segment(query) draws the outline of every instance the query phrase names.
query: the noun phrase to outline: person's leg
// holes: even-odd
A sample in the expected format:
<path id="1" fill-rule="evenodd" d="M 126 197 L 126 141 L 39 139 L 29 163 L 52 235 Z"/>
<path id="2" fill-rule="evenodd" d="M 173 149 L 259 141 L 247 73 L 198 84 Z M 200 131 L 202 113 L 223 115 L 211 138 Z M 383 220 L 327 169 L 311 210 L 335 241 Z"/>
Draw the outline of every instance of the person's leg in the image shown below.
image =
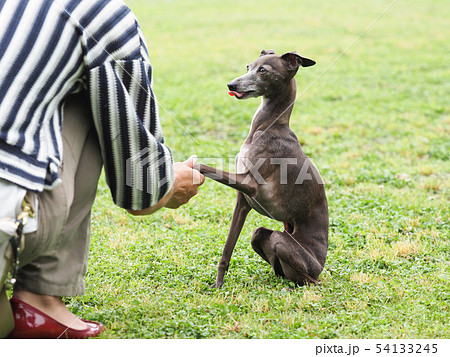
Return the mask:
<path id="1" fill-rule="evenodd" d="M 84 294 L 84 276 L 86 272 L 90 239 L 90 228 L 91 208 L 95 198 L 98 181 L 102 165 L 101 156 L 97 138 L 85 96 L 75 96 L 68 100 L 64 109 L 63 138 L 63 163 L 60 172 L 62 183 L 50 191 L 45 191 L 40 195 L 38 213 L 39 224 L 38 232 L 26 236 L 26 246 L 21 260 L 24 264 L 19 270 L 13 295 L 35 307 L 67 326 L 77 329 L 85 329 L 85 324 L 68 311 L 59 296 L 71 296 Z"/>

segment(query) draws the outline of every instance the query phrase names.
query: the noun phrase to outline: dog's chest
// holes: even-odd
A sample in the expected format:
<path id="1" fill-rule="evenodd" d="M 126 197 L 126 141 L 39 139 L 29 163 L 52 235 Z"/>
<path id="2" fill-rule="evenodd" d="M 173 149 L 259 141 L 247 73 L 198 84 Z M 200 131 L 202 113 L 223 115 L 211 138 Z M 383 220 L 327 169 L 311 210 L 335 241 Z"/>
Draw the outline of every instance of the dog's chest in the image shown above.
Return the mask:
<path id="1" fill-rule="evenodd" d="M 245 173 L 249 171 L 248 167 L 249 161 L 248 153 L 250 148 L 248 144 L 243 144 L 241 147 L 240 152 L 237 154 L 236 159 L 236 172 L 237 174 L 241 174 Z"/>

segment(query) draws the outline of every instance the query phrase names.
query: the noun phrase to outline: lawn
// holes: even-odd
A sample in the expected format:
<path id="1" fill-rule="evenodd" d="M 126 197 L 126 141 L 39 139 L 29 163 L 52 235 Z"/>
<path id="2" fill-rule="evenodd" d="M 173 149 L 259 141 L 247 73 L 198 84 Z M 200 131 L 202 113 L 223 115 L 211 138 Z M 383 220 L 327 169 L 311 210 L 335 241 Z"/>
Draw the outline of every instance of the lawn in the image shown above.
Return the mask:
<path id="1" fill-rule="evenodd" d="M 202 162 L 215 162 L 228 168 L 247 134 L 252 116 L 259 103 L 258 99 L 238 101 L 227 95 L 226 83 L 245 72 L 246 65 L 257 58 L 261 49 L 274 49 L 279 53 L 295 50 L 317 62 L 316 66 L 302 69 L 297 73 L 298 95 L 290 125 L 299 138 L 305 152 L 313 159 L 325 181 L 330 213 L 330 244 L 327 261 L 319 285 L 296 288 L 293 283 L 274 276 L 270 267 L 250 247 L 252 230 L 262 225 L 274 229 L 282 229 L 282 224 L 251 212 L 235 249 L 224 287 L 219 290 L 211 288 L 228 230 L 236 192 L 209 179 L 190 203 L 177 210 L 164 209 L 149 217 L 133 217 L 113 205 L 103 177 L 93 211 L 92 240 L 86 295 L 66 300 L 71 310 L 85 318 L 102 321 L 108 328 L 103 338 L 450 338 L 449 152 L 450 42 L 450 8 L 447 1 L 397 1 L 375 22 L 392 0 L 354 1 L 212 1 L 126 0 L 127 5 L 135 12 L 146 37 L 154 70 L 154 89 L 160 103 L 160 113 L 166 141 L 178 162 L 195 153 Z"/>

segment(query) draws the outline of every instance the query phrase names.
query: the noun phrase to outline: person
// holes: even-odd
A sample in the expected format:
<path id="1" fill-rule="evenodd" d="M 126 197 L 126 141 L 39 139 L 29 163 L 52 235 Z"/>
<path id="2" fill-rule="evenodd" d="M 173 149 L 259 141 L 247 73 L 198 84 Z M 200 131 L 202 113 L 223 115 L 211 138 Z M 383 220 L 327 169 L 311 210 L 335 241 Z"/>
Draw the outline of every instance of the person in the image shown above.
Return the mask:
<path id="1" fill-rule="evenodd" d="M 0 303 L 0 325 L 10 326 L 0 334 L 14 338 L 53 337 L 81 338 L 97 336 L 105 329 L 101 323 L 79 319 L 68 310 L 60 297 L 83 294 L 89 247 L 91 211 L 102 167 L 115 204 L 134 215 L 148 215 L 163 207 L 176 208 L 188 202 L 204 181 L 204 176 L 194 169 L 195 155 L 183 162 L 174 162 L 172 153 L 163 138 L 157 101 L 153 91 L 153 72 L 145 39 L 134 14 L 121 0 L 2 0 L 0 6 L 0 266 L 9 268 L 5 253 L 13 243 L 11 233 L 17 240 L 21 233 L 2 228 L 13 222 L 17 228 L 22 221 L 17 220 L 26 211 L 30 213 L 24 228 L 25 246 L 21 251 L 12 297 L 9 302 L 10 310 Z M 0 284 L 3 302 L 6 298 L 4 280 Z M 11 333 L 12 325 L 5 322 L 14 318 L 15 327 Z"/>

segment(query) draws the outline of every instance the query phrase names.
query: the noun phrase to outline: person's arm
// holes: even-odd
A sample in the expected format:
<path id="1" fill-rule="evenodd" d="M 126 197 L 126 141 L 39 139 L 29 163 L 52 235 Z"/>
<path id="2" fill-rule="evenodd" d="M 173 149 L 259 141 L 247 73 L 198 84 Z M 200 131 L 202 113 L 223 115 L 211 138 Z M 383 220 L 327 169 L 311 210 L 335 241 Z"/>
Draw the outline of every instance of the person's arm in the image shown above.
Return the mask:
<path id="1" fill-rule="evenodd" d="M 186 202 L 197 192 L 198 185 L 192 182 L 193 177 L 198 175 L 197 171 L 192 169 L 192 165 L 184 163 L 173 163 L 172 153 L 164 143 L 159 116 L 158 104 L 152 88 L 152 77 L 153 73 L 143 35 L 134 16 L 125 5 L 113 2 L 100 14 L 105 17 L 104 27 L 109 23 L 110 31 L 98 31 L 104 35 L 97 38 L 95 44 L 87 40 L 86 57 L 88 72 L 88 84 L 93 117 L 100 144 L 105 170 L 105 176 L 115 204 L 133 214 L 151 214 L 163 206 L 175 208 Z M 120 27 L 116 23 L 116 17 L 112 13 L 120 14 Z M 100 47 L 109 51 L 99 52 Z"/>
<path id="2" fill-rule="evenodd" d="M 152 214 L 165 206 L 171 198 L 173 193 L 173 192 L 172 188 L 157 204 L 142 210 L 135 210 L 127 209 L 127 212 L 135 216 L 149 215 Z"/>
<path id="3" fill-rule="evenodd" d="M 165 198 L 171 191 L 174 179 L 174 165 L 171 151 L 164 143 L 159 117 L 156 98 L 151 87 L 151 65 L 143 60 L 125 60 L 105 63 L 90 70 L 89 75 L 90 99 L 94 122 L 99 139 L 105 170 L 106 181 L 110 189 L 114 203 L 121 208 L 134 211 L 139 211 L 151 208 L 155 209 L 160 205 L 159 201 Z"/>

